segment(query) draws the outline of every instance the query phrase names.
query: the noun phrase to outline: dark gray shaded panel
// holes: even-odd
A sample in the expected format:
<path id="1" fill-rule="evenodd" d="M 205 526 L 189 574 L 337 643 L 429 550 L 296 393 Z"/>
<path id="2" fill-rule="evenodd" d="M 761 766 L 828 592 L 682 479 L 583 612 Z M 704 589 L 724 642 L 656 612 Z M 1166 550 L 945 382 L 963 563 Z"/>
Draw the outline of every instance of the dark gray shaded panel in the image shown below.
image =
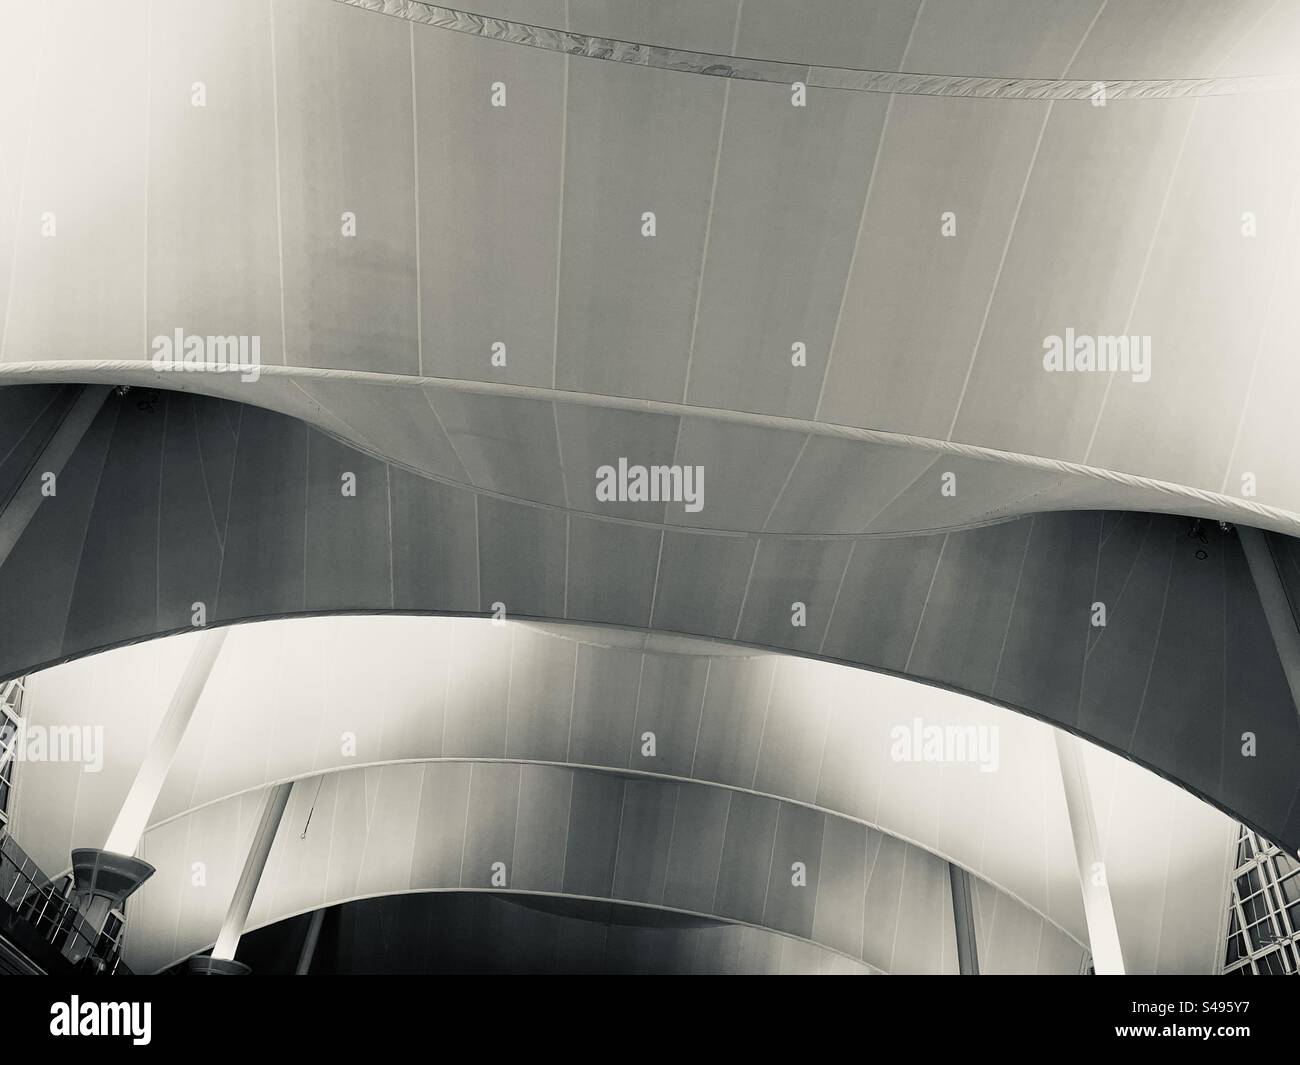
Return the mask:
<path id="1" fill-rule="evenodd" d="M 743 928 L 631 906 L 580 900 L 550 900 L 523 896 L 449 892 L 386 896 L 348 902 L 328 914 L 329 930 L 321 938 L 313 959 L 312 975 L 553 974 L 569 973 L 658 974 L 700 972 L 757 974 L 778 972 L 783 955 L 800 954 L 798 972 L 819 972 L 836 963 L 826 949 L 761 929 Z M 238 955 L 262 975 L 291 973 L 308 918 L 304 915 L 244 934 Z"/>
<path id="2" fill-rule="evenodd" d="M 1002 660 L 992 694 L 1017 706 L 1030 707 L 1057 720 L 1070 721 L 1078 704 L 1095 574 L 1100 517 L 1096 515 L 1045 514 L 1034 517 Z M 1061 558 L 1076 560 L 1075 565 L 1061 566 Z"/>
<path id="3" fill-rule="evenodd" d="M 1026 553 L 1035 519 L 949 535 L 911 655 L 909 670 L 952 684 L 974 681 L 980 690 L 992 690 L 1018 584 L 1022 581 L 1021 564 L 1028 561 Z"/>
<path id="4" fill-rule="evenodd" d="M 733 972 L 739 964 L 743 928 L 722 924 L 702 931 L 693 956 L 690 972 L 697 975 L 709 972 Z"/>
<path id="5" fill-rule="evenodd" d="M 667 906 L 699 912 L 712 912 L 719 882 L 719 871 L 732 793 L 722 789 L 704 786 L 682 785 L 679 789 L 663 902 Z"/>
<path id="6" fill-rule="evenodd" d="M 692 951 L 672 952 L 660 930 L 644 927 L 615 925 L 608 928 L 605 955 L 610 970 L 642 975 L 672 975 L 686 972 Z"/>
<path id="7" fill-rule="evenodd" d="M 625 782 L 620 778 L 604 774 L 579 773 L 574 775 L 572 801 L 569 820 L 563 883 L 565 893 L 604 897 L 611 893 L 617 851 Z"/>
<path id="8" fill-rule="evenodd" d="M 80 392 L 77 386 L 40 385 L 0 389 L 0 513 L 6 507 Z"/>
<path id="9" fill-rule="evenodd" d="M 436 392 L 429 390 L 429 399 L 475 486 L 507 495 L 562 506 L 565 501 L 564 475 L 560 463 L 553 404 L 509 396 L 482 395 L 463 392 Z"/>
<path id="10" fill-rule="evenodd" d="M 571 515 L 569 522 L 569 556 L 573 563 L 568 574 L 568 616 L 609 624 L 643 627 L 649 623 L 659 557 L 660 531 L 656 529 L 593 520 Z"/>
<path id="11" fill-rule="evenodd" d="M 671 501 L 665 509 L 666 520 L 674 525 L 725 530 L 762 530 L 788 473 L 796 462 L 805 438 L 799 434 L 702 417 L 684 418 L 674 461 L 684 467 L 695 467 L 694 500 Z M 700 509 L 693 511 L 686 510 L 687 501 Z"/>
<path id="12" fill-rule="evenodd" d="M 191 536 L 163 535 L 158 544 L 158 625 L 164 632 L 194 623 L 194 604 L 203 604 L 204 620 L 214 607 L 222 560 L 221 536 L 206 484 L 195 413 L 195 400 L 189 396 L 169 394 L 164 398 L 165 436 L 159 500 L 159 529 L 190 528 Z M 211 519 L 206 523 L 189 519 L 206 513 Z"/>
<path id="13" fill-rule="evenodd" d="M 1093 602 L 1104 603 L 1108 616 L 1122 601 L 1152 528 L 1153 519 L 1151 515 L 1128 513 L 1103 513 L 1102 519 L 1100 551 Z M 1106 631 L 1106 626 L 1092 625 L 1090 617 L 1089 656 Z"/>
<path id="14" fill-rule="evenodd" d="M 278 603 L 282 609 L 300 610 L 305 600 L 304 572 L 305 568 L 304 535 L 308 428 L 303 424 L 248 407 L 242 411 L 217 612 L 218 619 L 274 614 Z"/>
<path id="15" fill-rule="evenodd" d="M 809 436 L 799 459 L 768 520 L 768 531 L 791 533 L 817 533 L 829 528 L 862 531 L 941 457 L 935 453 L 880 446 L 822 436 Z"/>
<path id="16" fill-rule="evenodd" d="M 480 587 L 480 610 L 492 613 L 494 602 L 504 604 L 506 614 L 554 618 L 557 606 L 562 606 L 565 569 L 566 518 L 563 513 L 481 497 L 477 501 Z"/>
<path id="17" fill-rule="evenodd" d="M 903 671 L 944 542 L 943 536 L 928 536 L 905 541 L 897 539 L 856 542 L 822 650 L 828 656 L 847 660 L 869 661 L 883 669 Z"/>
<path id="18" fill-rule="evenodd" d="M 311 611 L 356 608 L 385 609 L 393 606 L 393 574 L 390 551 L 388 466 L 319 433 L 308 437 L 308 488 L 306 534 L 306 608 Z"/>
<path id="19" fill-rule="evenodd" d="M 681 419 L 676 416 L 557 403 L 555 410 L 569 496 L 569 506 L 605 516 L 652 522 L 663 522 L 665 507 L 664 501 L 604 501 L 596 498 L 597 469 L 607 465 L 617 470 L 621 458 L 630 466 L 673 465 Z"/>
<path id="20" fill-rule="evenodd" d="M 392 522 L 393 598 L 396 609 L 428 609 L 434 604 L 439 611 L 475 612 L 479 608 L 474 496 L 397 468 L 389 468 Z"/>
<path id="21" fill-rule="evenodd" d="M 223 547 L 226 538 L 239 431 L 245 406 L 202 397 L 195 396 L 193 410 L 196 436 L 199 443 L 203 481 L 216 528 L 220 530 Z"/>
<path id="22" fill-rule="evenodd" d="M 1294 726 L 1295 716 L 1282 667 L 1274 652 L 1273 638 L 1251 580 L 1239 542 L 1224 553 L 1227 580 L 1222 627 L 1227 639 L 1223 692 L 1207 691 L 1209 697 L 1224 698 L 1222 762 L 1218 796 L 1230 809 L 1257 812 L 1261 824 L 1278 825 L 1287 831 L 1295 829 L 1297 770 L 1300 760 L 1300 740 Z M 1162 752 L 1162 763 L 1170 756 Z"/>
<path id="23" fill-rule="evenodd" d="M 1291 537 L 1277 536 L 1268 536 L 1269 544 L 1293 614 L 1300 618 L 1300 540 Z"/>
<path id="24" fill-rule="evenodd" d="M 521 772 L 514 864 L 512 882 L 517 889 L 557 892 L 562 891 L 567 857 L 568 820 L 574 775 L 566 769 L 525 765 Z"/>
<path id="25" fill-rule="evenodd" d="M 1221 615 L 1204 612 L 1203 623 L 1179 629 L 1179 638 L 1158 642 L 1138 720 L 1128 749 L 1147 762 L 1176 751 L 1178 776 L 1201 791 L 1217 787 L 1222 753 L 1211 743 L 1198 742 L 1201 730 L 1185 709 L 1204 698 L 1204 693 L 1217 693 L 1225 700 L 1226 634 Z M 1206 603 L 1224 603 L 1225 555 L 1239 549 L 1237 540 L 1214 527 L 1197 527 L 1194 534 L 1176 539 L 1164 606 L 1164 618 L 1196 617 Z"/>
<path id="26" fill-rule="evenodd" d="M 1147 671 L 1135 678 L 1124 665 L 1135 657 L 1149 662 L 1156 652 L 1164 606 L 1164 595 L 1170 576 L 1177 533 L 1171 520 L 1152 518 L 1149 532 L 1145 535 L 1132 570 L 1120 595 L 1107 602 L 1107 623 L 1090 649 L 1083 677 L 1083 694 L 1077 721 L 1079 729 L 1119 749 L 1127 749 L 1137 723 Z M 1091 617 L 1091 603 L 1086 606 Z"/>
<path id="27" fill-rule="evenodd" d="M 0 613 L 0 654 L 3 658 L 0 675 L 20 675 L 30 665 L 56 660 L 64 651 L 64 632 L 74 588 L 78 578 L 82 548 L 106 456 L 119 413 L 110 396 L 59 477 L 57 495 L 45 498 L 0 571 L 0 602 L 7 605 Z"/>
<path id="28" fill-rule="evenodd" d="M 768 537 L 761 540 L 750 588 L 741 619 L 739 638 L 745 641 L 770 646 L 781 646 L 816 653 L 827 630 L 831 612 L 850 553 L 851 543 L 846 540 L 781 540 Z M 803 603 L 802 624 L 796 625 L 795 603 Z"/>
<path id="29" fill-rule="evenodd" d="M 626 783 L 621 822 L 613 891 L 614 897 L 649 903 L 660 903 L 663 898 L 679 788 L 650 781 L 630 780 Z"/>
<path id="30" fill-rule="evenodd" d="M 577 922 L 569 932 L 569 951 L 563 954 L 557 954 L 559 930 L 555 934 L 557 944 L 551 948 L 552 956 L 557 958 L 555 971 L 562 975 L 576 975 L 593 973 L 601 971 L 605 963 L 609 925 L 591 922 Z"/>
<path id="31" fill-rule="evenodd" d="M 816 908 L 825 825 L 828 819 L 822 812 L 784 802 L 780 807 L 763 912 L 763 924 L 806 938 L 811 936 Z"/>
<path id="32" fill-rule="evenodd" d="M 691 634 L 721 633 L 734 634 L 748 573 L 752 565 L 756 541 L 746 538 L 701 536 L 669 531 L 664 533 L 652 627 Z"/>
<path id="33" fill-rule="evenodd" d="M 165 404 L 130 393 L 119 407 L 113 437 L 104 464 L 80 559 L 81 563 L 69 611 L 64 648 L 92 647 L 114 642 L 114 630 L 124 625 L 137 631 L 157 630 L 160 471 L 164 438 Z"/>
<path id="34" fill-rule="evenodd" d="M 766 891 L 773 858 L 773 850 L 780 804 L 772 800 L 740 792 L 731 795 L 719 873 L 715 913 L 758 925 L 762 922 Z"/>

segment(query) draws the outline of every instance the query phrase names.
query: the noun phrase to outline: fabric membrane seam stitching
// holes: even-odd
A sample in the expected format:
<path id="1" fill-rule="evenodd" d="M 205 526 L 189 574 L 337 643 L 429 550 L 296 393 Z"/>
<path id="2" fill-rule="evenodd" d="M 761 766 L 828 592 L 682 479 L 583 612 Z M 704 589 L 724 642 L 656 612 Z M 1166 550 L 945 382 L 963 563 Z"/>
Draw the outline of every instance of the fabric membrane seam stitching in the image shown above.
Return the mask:
<path id="1" fill-rule="evenodd" d="M 1080 80 L 884 71 L 731 56 L 602 37 L 524 23 L 411 0 L 334 0 L 343 5 L 470 36 L 584 58 L 734 80 L 787 84 L 798 80 L 812 88 L 907 95 L 989 99 L 1091 101 L 1098 82 L 1105 84 L 1107 100 L 1150 100 L 1287 91 L 1299 81 L 1296 75 L 1280 74 L 1153 79 Z"/>

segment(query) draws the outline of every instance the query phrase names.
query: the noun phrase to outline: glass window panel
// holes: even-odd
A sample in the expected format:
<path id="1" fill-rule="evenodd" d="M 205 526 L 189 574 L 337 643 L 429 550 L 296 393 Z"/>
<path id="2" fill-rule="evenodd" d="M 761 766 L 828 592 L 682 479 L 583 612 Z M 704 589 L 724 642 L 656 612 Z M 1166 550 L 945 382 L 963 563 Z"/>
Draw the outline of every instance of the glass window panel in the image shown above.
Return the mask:
<path id="1" fill-rule="evenodd" d="M 1226 963 L 1232 963 L 1238 961 L 1243 955 L 1242 944 L 1240 934 L 1229 937 L 1226 959 Z"/>
<path id="2" fill-rule="evenodd" d="M 1261 957 L 1256 960 L 1261 972 L 1265 972 L 1271 975 L 1282 975 L 1285 971 L 1278 952 L 1272 952 Z"/>
<path id="3" fill-rule="evenodd" d="M 1282 881 L 1279 885 L 1280 890 L 1288 903 L 1292 903 L 1300 901 L 1300 877 L 1292 876 L 1291 878 Z"/>
<path id="4" fill-rule="evenodd" d="M 1243 901 L 1242 908 L 1248 924 L 1254 925 L 1266 918 L 1269 912 L 1268 907 L 1261 896 Z"/>
<path id="5" fill-rule="evenodd" d="M 1259 950 L 1272 944 L 1275 938 L 1275 933 L 1268 919 L 1249 926 L 1248 934 L 1254 950 Z"/>

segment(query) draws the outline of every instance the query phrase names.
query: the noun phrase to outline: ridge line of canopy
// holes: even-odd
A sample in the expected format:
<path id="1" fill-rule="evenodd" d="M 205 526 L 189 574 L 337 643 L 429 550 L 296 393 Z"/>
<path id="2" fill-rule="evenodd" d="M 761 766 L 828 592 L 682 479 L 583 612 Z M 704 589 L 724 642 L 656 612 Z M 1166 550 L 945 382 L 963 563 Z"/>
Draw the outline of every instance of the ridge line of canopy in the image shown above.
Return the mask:
<path id="1" fill-rule="evenodd" d="M 354 381 L 361 384 L 428 389 L 684 417 L 696 417 L 799 434 L 924 451 L 1099 481 L 1217 510 L 1219 518 L 1300 537 L 1300 513 L 1207 489 L 1063 459 L 1001 450 L 981 445 L 808 419 L 624 396 L 614 396 L 537 386 L 380 372 L 300 366 L 264 365 L 258 370 L 261 377 L 327 381 Z M 147 360 L 59 360 L 0 364 L 0 386 L 28 383 L 102 383 L 157 387 L 164 385 L 261 407 L 294 417 L 293 413 L 260 401 L 235 399 L 228 392 L 187 388 L 188 383 L 206 376 L 222 379 L 221 373 L 195 372 L 167 382 Z M 379 448 L 358 438 L 360 434 L 317 398 L 299 387 L 308 400 L 334 423 L 345 427 L 350 438 L 316 424 L 316 428 L 390 464 L 435 481 L 458 484 L 471 491 L 547 509 L 566 510 L 556 504 L 524 499 L 430 473 L 383 454 Z M 869 538 L 929 534 L 997 523 L 1026 515 L 1016 512 L 952 529 L 932 529 L 895 533 L 792 534 L 767 532 L 763 535 L 802 539 Z M 758 531 L 728 530 L 673 525 L 669 527 L 715 535 L 755 537 Z M 593 514 L 596 518 L 626 524 L 647 524 L 633 519 Z"/>

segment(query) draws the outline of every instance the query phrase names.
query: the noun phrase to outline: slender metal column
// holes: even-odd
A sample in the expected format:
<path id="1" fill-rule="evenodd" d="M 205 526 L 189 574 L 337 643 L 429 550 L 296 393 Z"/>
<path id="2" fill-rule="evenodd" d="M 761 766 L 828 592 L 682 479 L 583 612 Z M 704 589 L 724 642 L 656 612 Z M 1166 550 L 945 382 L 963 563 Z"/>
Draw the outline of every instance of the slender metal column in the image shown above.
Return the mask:
<path id="1" fill-rule="evenodd" d="M 110 390 L 108 386 L 85 386 L 66 414 L 6 507 L 0 513 L 0 567 L 4 564 L 34 516 L 44 498 L 41 491 L 43 476 L 47 473 L 59 474 L 99 412 Z"/>
<path id="2" fill-rule="evenodd" d="M 1081 741 L 1057 728 L 1054 733 L 1080 881 L 1094 969 L 1098 975 L 1124 975 L 1122 951 L 1109 890 L 1083 759 Z"/>
<path id="3" fill-rule="evenodd" d="M 133 854 L 140 843 L 152 811 L 191 718 L 228 633 L 227 628 L 203 631 L 139 769 L 105 844 L 104 850 L 125 855 Z"/>
<path id="4" fill-rule="evenodd" d="M 949 868 L 959 971 L 960 975 L 979 975 L 976 932 L 973 908 L 973 887 L 968 873 L 959 866 L 950 863 Z"/>
<path id="5" fill-rule="evenodd" d="M 1300 715 L 1300 631 L 1281 577 L 1266 533 L 1252 527 L 1238 526 L 1237 531 L 1256 588 L 1291 692 L 1294 706 Z"/>
<path id="6" fill-rule="evenodd" d="M 215 944 L 211 957 L 217 961 L 233 961 L 234 956 L 292 789 L 292 783 L 284 783 L 268 790 L 259 821 L 225 919 Z"/>
<path id="7" fill-rule="evenodd" d="M 314 956 L 325 914 L 325 908 L 319 908 L 312 913 L 305 940 L 295 971 L 295 975 L 308 975 Z"/>

